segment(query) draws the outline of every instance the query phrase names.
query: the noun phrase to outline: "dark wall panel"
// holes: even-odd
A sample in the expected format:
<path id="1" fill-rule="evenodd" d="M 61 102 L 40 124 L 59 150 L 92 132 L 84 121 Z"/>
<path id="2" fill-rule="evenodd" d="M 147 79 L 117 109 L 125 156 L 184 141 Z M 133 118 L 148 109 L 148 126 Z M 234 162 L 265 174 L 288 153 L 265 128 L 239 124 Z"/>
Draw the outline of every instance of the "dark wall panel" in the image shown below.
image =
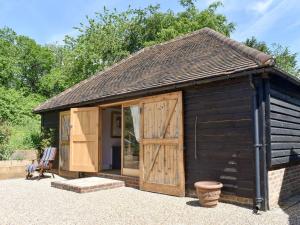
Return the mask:
<path id="1" fill-rule="evenodd" d="M 194 182 L 201 180 L 214 180 L 221 181 L 224 185 L 223 192 L 229 194 L 252 198 L 254 191 L 254 177 L 252 127 L 251 98 L 252 91 L 247 78 L 242 78 L 208 84 L 184 91 L 184 106 L 185 158 L 186 185 L 188 189 L 193 189 Z"/>
<path id="2" fill-rule="evenodd" d="M 55 147 L 59 148 L 59 112 L 57 111 L 53 111 L 55 112 L 51 112 L 43 113 L 41 116 L 41 124 L 43 128 L 47 128 L 54 129 L 55 131 L 55 144 L 54 142 Z M 56 158 L 54 164 L 54 168 L 58 168 L 58 153 L 57 151 Z"/>
<path id="3" fill-rule="evenodd" d="M 300 162 L 300 89 L 282 80 L 273 78 L 270 83 L 270 122 L 271 144 L 271 166 L 277 166 L 296 163 Z"/>

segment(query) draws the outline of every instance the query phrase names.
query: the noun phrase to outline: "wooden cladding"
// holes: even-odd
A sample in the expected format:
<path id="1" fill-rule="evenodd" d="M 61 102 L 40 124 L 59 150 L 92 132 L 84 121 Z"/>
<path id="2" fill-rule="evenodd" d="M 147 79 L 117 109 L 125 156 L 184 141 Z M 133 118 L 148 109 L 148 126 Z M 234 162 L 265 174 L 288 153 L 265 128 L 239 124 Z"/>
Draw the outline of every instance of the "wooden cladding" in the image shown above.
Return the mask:
<path id="1" fill-rule="evenodd" d="M 239 78 L 202 85 L 197 88 L 190 88 L 185 90 L 183 94 L 184 98 L 184 107 L 185 161 L 186 188 L 190 190 L 194 190 L 194 183 L 200 180 L 215 180 L 223 183 L 222 193 L 234 196 L 252 198 L 254 193 L 254 177 L 252 124 L 251 101 L 252 90 L 249 84 L 249 80 Z"/>
<path id="2" fill-rule="evenodd" d="M 71 122 L 70 145 L 70 163 L 69 167 L 70 171 L 93 172 L 98 172 L 98 165 L 99 143 L 99 107 L 89 107 L 85 108 L 71 108 Z"/>
<path id="3" fill-rule="evenodd" d="M 48 112 L 41 114 L 41 125 L 44 129 L 48 130 L 49 129 L 53 129 L 55 132 L 53 146 L 59 148 L 59 136 L 60 118 L 60 113 L 57 111 L 50 111 L 52 112 Z M 53 164 L 53 169 L 59 169 L 59 153 L 57 154 Z"/>
<path id="4" fill-rule="evenodd" d="M 141 131 L 140 174 L 140 188 L 144 190 L 163 193 L 172 195 L 181 196 L 185 196 L 185 184 L 183 158 L 183 129 L 182 106 L 182 96 L 181 92 L 176 92 L 142 99 L 140 103 L 141 111 Z"/>
<path id="5" fill-rule="evenodd" d="M 271 151 L 271 166 L 277 166 L 283 164 L 292 163 L 300 160 L 300 101 L 298 98 L 292 97 L 286 93 L 281 92 L 278 88 L 273 89 L 271 85 L 270 96 L 270 117 Z"/>

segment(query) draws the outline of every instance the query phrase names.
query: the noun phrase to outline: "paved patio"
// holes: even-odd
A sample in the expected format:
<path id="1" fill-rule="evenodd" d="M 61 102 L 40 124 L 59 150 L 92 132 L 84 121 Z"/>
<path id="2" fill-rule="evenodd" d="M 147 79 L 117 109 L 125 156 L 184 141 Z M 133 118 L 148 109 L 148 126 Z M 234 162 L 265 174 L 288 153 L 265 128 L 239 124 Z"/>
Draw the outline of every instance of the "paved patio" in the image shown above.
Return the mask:
<path id="1" fill-rule="evenodd" d="M 254 215 L 250 209 L 222 203 L 216 208 L 210 209 L 199 207 L 196 200 L 192 198 L 181 198 L 146 192 L 124 187 L 82 194 L 77 193 L 54 188 L 50 186 L 51 181 L 58 180 L 63 180 L 63 178 L 57 177 L 55 179 L 29 180 L 20 179 L 4 180 L 0 180 L 0 224 L 18 225 L 27 224 L 57 224 L 61 225 L 66 224 L 132 224 L 173 224 L 228 224 L 232 225 L 237 224 L 291 224 L 293 225 L 300 224 L 300 204 L 299 202 L 286 209 L 278 209 L 259 215 Z"/>

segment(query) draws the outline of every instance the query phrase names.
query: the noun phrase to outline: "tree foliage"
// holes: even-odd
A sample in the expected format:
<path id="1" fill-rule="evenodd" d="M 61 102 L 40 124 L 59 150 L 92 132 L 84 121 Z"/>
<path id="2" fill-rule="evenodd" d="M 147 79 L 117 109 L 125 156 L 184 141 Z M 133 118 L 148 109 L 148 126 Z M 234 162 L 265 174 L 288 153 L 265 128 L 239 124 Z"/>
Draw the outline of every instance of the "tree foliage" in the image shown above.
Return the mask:
<path id="1" fill-rule="evenodd" d="M 0 121 L 4 121 L 8 122 L 12 124 L 20 124 L 20 125 L 29 121 L 33 118 L 38 118 L 32 114 L 32 109 L 40 103 L 40 102 L 45 99 L 39 95 L 34 94 L 26 95 L 19 91 L 14 89 L 10 89 L 2 87 L 0 87 Z"/>
<path id="2" fill-rule="evenodd" d="M 7 159 L 8 159 L 11 153 L 10 149 L 8 148 L 7 144 L 9 141 L 9 139 L 11 134 L 11 130 L 7 123 L 0 120 L 0 160 Z"/>
<path id="3" fill-rule="evenodd" d="M 288 47 L 285 47 L 279 44 L 275 44 L 275 43 L 268 47 L 266 43 L 262 41 L 258 41 L 255 37 L 251 37 L 245 41 L 245 44 L 250 47 L 255 48 L 261 51 L 271 55 L 275 58 L 276 64 L 276 66 L 284 71 L 298 77 L 300 77 L 300 70 L 298 66 L 297 65 L 297 55 L 296 53 L 292 53 Z"/>
<path id="4" fill-rule="evenodd" d="M 54 58 L 52 52 L 47 47 L 39 45 L 32 39 L 26 36 L 18 35 L 12 30 L 8 28 L 0 29 L 0 83 L 2 86 L 15 88 L 18 89 L 22 89 L 30 93 L 38 93 L 40 81 L 42 77 L 49 73 L 54 64 L 53 62 Z"/>

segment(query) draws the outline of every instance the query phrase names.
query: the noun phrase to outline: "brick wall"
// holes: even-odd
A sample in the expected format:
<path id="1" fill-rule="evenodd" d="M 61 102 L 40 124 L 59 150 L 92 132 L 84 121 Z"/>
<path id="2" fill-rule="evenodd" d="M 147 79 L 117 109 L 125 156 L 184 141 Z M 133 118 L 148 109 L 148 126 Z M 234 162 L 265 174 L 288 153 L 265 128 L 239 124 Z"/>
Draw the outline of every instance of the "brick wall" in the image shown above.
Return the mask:
<path id="1" fill-rule="evenodd" d="M 270 209 L 274 208 L 279 206 L 281 201 L 286 199 L 296 194 L 300 194 L 300 165 L 296 165 L 291 167 L 276 169 L 272 170 L 268 172 L 268 176 L 269 196 L 269 205 Z"/>
<path id="2" fill-rule="evenodd" d="M 124 175 L 114 174 L 102 172 L 98 172 L 100 173 L 84 173 L 84 176 L 96 176 L 106 178 L 118 180 L 123 181 L 125 182 L 125 186 L 134 188 L 139 189 L 139 178 L 137 177 L 128 176 Z"/>

